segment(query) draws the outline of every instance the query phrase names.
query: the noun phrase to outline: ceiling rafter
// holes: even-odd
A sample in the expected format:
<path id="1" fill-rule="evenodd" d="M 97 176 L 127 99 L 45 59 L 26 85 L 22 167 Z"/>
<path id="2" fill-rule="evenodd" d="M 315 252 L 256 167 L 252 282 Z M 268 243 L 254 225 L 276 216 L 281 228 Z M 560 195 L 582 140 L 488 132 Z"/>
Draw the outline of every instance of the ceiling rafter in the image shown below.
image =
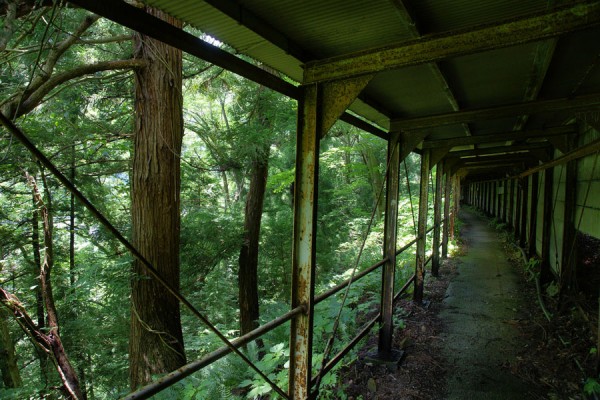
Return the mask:
<path id="1" fill-rule="evenodd" d="M 600 93 L 595 93 L 572 98 L 563 98 L 546 100 L 542 100 L 492 107 L 464 110 L 457 112 L 446 113 L 421 117 L 402 119 L 396 119 L 391 122 L 391 130 L 416 130 L 438 126 L 458 124 L 466 122 L 473 122 L 479 120 L 487 120 L 514 116 L 526 114 L 559 112 L 562 111 L 584 111 L 600 104 Z"/>
<path id="2" fill-rule="evenodd" d="M 235 21 L 286 52 L 300 61 L 304 63 L 319 59 L 320 58 L 295 42 L 274 27 L 265 20 L 258 16 L 248 9 L 242 4 L 234 0 L 205 0 L 206 3 Z M 370 106 L 388 118 L 392 113 L 374 99 L 362 94 L 357 97 L 366 104 Z"/>
<path id="3" fill-rule="evenodd" d="M 395 8 L 399 15 L 401 20 L 405 23 L 408 30 L 415 40 L 423 36 L 419 28 L 419 23 L 412 11 L 408 9 L 404 1 L 402 0 L 390 0 L 392 4 Z M 439 65 L 434 62 L 427 64 L 436 81 L 440 84 L 453 111 L 459 111 L 460 107 L 456 98 L 446 78 L 440 69 Z M 471 131 L 467 123 L 461 124 L 467 136 L 471 136 Z"/>
<path id="4" fill-rule="evenodd" d="M 429 36 L 422 39 L 374 50 L 361 52 L 308 63 L 305 70 L 304 83 L 310 83 L 349 78 L 354 76 L 427 63 L 440 61 L 447 58 L 502 48 L 546 39 L 600 24 L 600 2 L 588 0 L 551 11 L 505 22 L 462 31 Z"/>
<path id="5" fill-rule="evenodd" d="M 161 41 L 194 56 L 216 65 L 294 99 L 298 99 L 300 95 L 299 88 L 281 78 L 270 73 L 198 38 L 151 15 L 138 8 L 119 0 L 69 0 L 69 2 L 133 30 Z M 346 112 L 342 115 L 340 119 L 379 137 L 387 140 L 389 135 L 385 131 L 358 118 Z"/>
<path id="6" fill-rule="evenodd" d="M 433 140 L 425 140 L 422 144 L 422 148 L 452 147 L 491 143 L 495 143 L 516 140 L 525 140 L 535 138 L 546 138 L 556 136 L 572 134 L 577 132 L 577 125 L 567 125 L 538 130 L 516 131 L 485 135 L 481 135 L 466 137 L 461 137 Z"/>
<path id="7" fill-rule="evenodd" d="M 450 157 L 456 157 L 461 158 L 468 157 L 492 155 L 503 155 L 514 154 L 518 152 L 523 152 L 532 150 L 543 149 L 550 147 L 550 144 L 544 142 L 540 143 L 536 143 L 515 145 L 500 146 L 457 151 L 449 152 L 447 156 Z"/>

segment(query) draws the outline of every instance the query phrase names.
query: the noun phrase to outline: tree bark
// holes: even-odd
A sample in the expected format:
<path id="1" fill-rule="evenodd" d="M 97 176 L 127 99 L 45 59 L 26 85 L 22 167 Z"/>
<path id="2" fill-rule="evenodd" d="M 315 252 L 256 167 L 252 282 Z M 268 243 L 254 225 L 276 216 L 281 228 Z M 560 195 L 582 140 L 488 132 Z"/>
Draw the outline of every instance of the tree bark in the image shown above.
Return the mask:
<path id="1" fill-rule="evenodd" d="M 58 314 L 55 306 L 51 281 L 51 274 L 53 266 L 53 244 L 52 231 L 53 226 L 48 206 L 46 206 L 38 189 L 34 178 L 27 174 L 27 178 L 33 190 L 33 195 L 39 210 L 43 226 L 45 252 L 40 271 L 40 284 L 46 311 L 46 317 L 48 329 L 48 333 L 41 332 L 15 297 L 0 289 L 0 301 L 13 312 L 13 314 L 26 333 L 47 353 L 52 354 L 58 372 L 63 384 L 63 392 L 68 399 L 86 399 L 85 393 L 81 389 L 78 377 L 63 347 L 59 332 Z M 45 189 L 50 201 L 47 185 L 45 183 Z"/>
<path id="2" fill-rule="evenodd" d="M 136 71 L 135 78 L 135 107 L 136 117 L 132 182 L 132 243 L 174 289 L 179 290 L 180 200 L 180 155 L 183 132 L 182 99 L 182 52 L 143 35 L 135 35 L 136 58 L 146 61 L 147 66 Z M 142 264 L 136 260 L 133 264 L 131 326 L 129 350 L 130 384 L 134 388 L 149 382 L 153 376 L 171 371 L 185 364 L 185 359 L 179 301 L 163 287 L 148 276 Z M 155 9 L 147 8 L 148 12 L 180 28 L 181 23 Z"/>
<path id="3" fill-rule="evenodd" d="M 244 230 L 244 236 L 239 258 L 239 272 L 238 277 L 240 317 L 240 335 L 247 333 L 259 326 L 258 271 L 258 260 L 260 231 L 264 199 L 268 174 L 269 147 L 267 145 L 252 163 L 250 185 L 246 200 Z"/>
<path id="4" fill-rule="evenodd" d="M 17 358 L 13 341 L 11 337 L 8 325 L 8 314 L 6 310 L 0 309 L 0 372 L 2 375 L 2 379 L 5 387 L 10 388 L 22 387 L 22 381 L 17 362 Z"/>

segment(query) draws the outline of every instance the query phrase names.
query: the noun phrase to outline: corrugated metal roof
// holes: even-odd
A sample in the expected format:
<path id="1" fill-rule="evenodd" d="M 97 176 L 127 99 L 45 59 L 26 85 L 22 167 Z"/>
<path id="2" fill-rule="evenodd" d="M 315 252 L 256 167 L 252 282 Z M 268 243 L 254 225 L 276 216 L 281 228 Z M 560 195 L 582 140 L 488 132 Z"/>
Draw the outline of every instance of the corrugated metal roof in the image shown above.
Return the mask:
<path id="1" fill-rule="evenodd" d="M 414 39 L 417 34 L 432 34 L 469 28 L 484 23 L 493 23 L 522 16 L 534 12 L 544 12 L 556 2 L 550 0 L 460 0 L 450 1 L 428 0 L 337 0 L 302 0 L 256 0 L 230 1 L 223 3 L 243 8 L 266 23 L 276 34 L 302 49 L 303 56 L 295 57 L 245 26 L 243 20 L 235 20 L 202 0 L 146 0 L 147 4 L 160 8 L 227 44 L 237 51 L 255 59 L 285 74 L 298 82 L 302 81 L 303 63 L 313 59 L 322 59 L 385 46 Z M 596 29 L 571 34 L 559 40 L 546 77 L 542 74 L 536 81 L 540 60 L 534 43 L 444 60 L 437 68 L 425 65 L 378 73 L 362 94 L 375 101 L 364 102 L 358 99 L 350 109 L 385 128 L 389 128 L 390 118 L 407 118 L 452 112 L 454 100 L 462 108 L 477 108 L 517 103 L 528 99 L 525 93 L 538 85 L 541 97 L 565 97 L 583 93 L 600 92 L 600 73 L 594 65 L 600 52 L 600 31 Z M 511 131 L 518 119 L 514 117 L 471 123 L 469 127 L 472 135 Z M 464 125 L 454 125 L 430 128 L 432 139 L 465 135 Z M 560 113 L 554 113 L 551 120 L 532 117 L 527 124 L 532 127 L 547 126 L 548 122 L 559 123 Z M 402 3 L 416 22 L 416 28 L 407 22 Z M 451 94 L 446 91 L 443 80 L 448 84 Z M 380 109 L 373 108 L 372 104 L 381 104 Z"/>

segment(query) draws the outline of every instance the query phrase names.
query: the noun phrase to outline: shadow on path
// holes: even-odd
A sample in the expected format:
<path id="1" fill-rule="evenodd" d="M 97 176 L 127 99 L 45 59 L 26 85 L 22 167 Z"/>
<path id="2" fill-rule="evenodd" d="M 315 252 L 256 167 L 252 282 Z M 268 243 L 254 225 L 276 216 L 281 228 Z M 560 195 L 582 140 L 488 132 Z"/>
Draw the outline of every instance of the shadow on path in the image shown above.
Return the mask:
<path id="1" fill-rule="evenodd" d="M 461 219 L 464 223 L 460 234 L 467 244 L 467 254 L 459 258 L 458 274 L 450 283 L 439 315 L 446 328 L 442 337 L 445 343 L 443 352 L 448 364 L 448 399 L 524 399 L 533 398 L 528 392 L 528 386 L 504 367 L 514 360 L 524 345 L 514 322 L 518 317 L 519 309 L 527 306 L 520 295 L 519 276 L 506 258 L 496 231 L 489 227 L 486 220 L 464 208 L 461 212 Z"/>

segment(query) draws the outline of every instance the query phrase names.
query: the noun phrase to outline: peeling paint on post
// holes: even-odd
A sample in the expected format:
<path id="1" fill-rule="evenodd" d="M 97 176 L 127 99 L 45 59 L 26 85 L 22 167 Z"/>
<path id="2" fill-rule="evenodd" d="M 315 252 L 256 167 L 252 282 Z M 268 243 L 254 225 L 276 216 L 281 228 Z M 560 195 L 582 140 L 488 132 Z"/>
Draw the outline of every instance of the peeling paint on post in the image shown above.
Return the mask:
<path id="1" fill-rule="evenodd" d="M 393 312 L 394 282 L 396 263 L 397 224 L 398 208 L 399 184 L 400 149 L 399 140 L 400 136 L 400 132 L 392 132 L 388 146 L 388 173 L 386 179 L 386 202 L 384 236 L 384 256 L 388 260 L 384 265 L 382 273 L 381 314 L 382 315 L 379 333 L 378 354 L 380 358 L 387 359 L 391 356 L 393 333 Z"/>
<path id="2" fill-rule="evenodd" d="M 294 214 L 292 272 L 292 309 L 301 305 L 305 306 L 305 312 L 295 317 L 291 323 L 290 352 L 289 393 L 291 399 L 309 399 L 311 377 L 314 292 L 316 229 L 319 147 L 319 140 L 322 130 L 318 123 L 321 119 L 318 114 L 318 110 L 322 109 L 320 102 L 320 85 L 315 85 L 304 86 L 298 109 L 296 169 L 294 200 Z"/>
<path id="3" fill-rule="evenodd" d="M 421 177 L 419 203 L 418 224 L 418 234 L 416 257 L 416 272 L 413 297 L 413 301 L 418 304 L 422 303 L 424 286 L 424 275 L 425 259 L 426 229 L 428 202 L 428 184 L 429 172 L 430 150 L 425 148 L 421 157 Z"/>

